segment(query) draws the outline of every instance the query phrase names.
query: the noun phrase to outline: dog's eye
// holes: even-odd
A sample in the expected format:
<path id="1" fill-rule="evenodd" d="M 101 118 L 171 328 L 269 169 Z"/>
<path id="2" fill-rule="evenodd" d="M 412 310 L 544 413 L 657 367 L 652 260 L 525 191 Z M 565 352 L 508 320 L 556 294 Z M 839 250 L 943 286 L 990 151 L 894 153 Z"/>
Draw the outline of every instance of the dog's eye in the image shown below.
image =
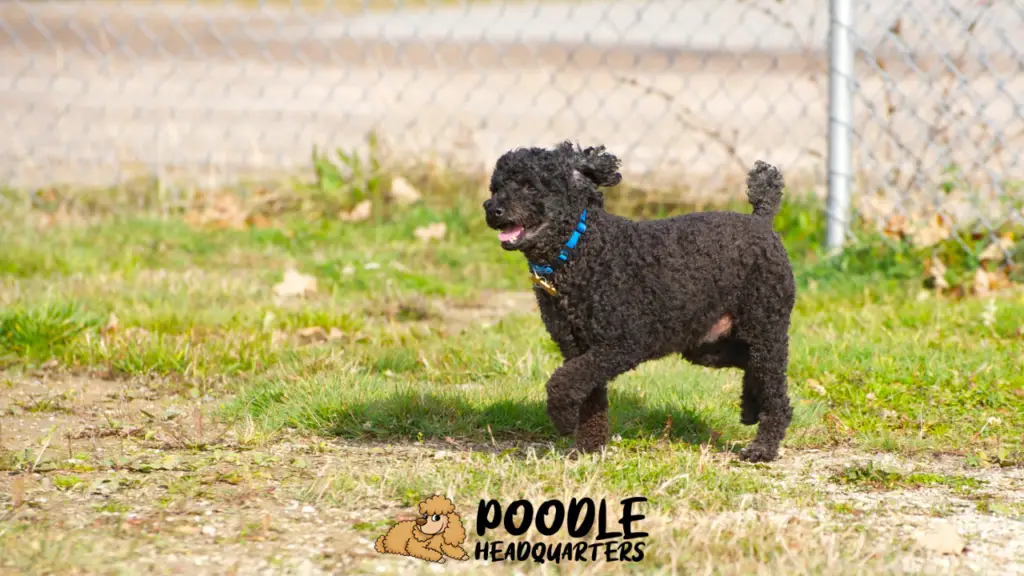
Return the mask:
<path id="1" fill-rule="evenodd" d="M 432 520 L 436 522 L 437 521 L 440 519 L 440 516 L 435 514 L 435 515 L 432 516 Z"/>

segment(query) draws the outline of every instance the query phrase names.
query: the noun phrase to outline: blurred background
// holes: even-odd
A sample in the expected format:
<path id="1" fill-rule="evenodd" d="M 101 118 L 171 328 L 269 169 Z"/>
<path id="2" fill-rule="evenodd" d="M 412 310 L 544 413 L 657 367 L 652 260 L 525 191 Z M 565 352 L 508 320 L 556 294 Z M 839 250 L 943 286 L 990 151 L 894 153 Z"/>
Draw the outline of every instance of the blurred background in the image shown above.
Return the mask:
<path id="1" fill-rule="evenodd" d="M 308 171 L 312 149 L 365 150 L 371 132 L 392 160 L 402 163 L 439 162 L 482 173 L 509 146 L 552 144 L 566 138 L 606 146 L 622 157 L 630 185 L 674 190 L 697 202 L 739 195 L 746 168 L 758 157 L 782 165 L 792 190 L 826 194 L 829 104 L 829 3 L 811 0 L 438 1 L 434 0 L 69 1 L 0 3 L 0 182 L 17 189 L 64 183 L 106 186 L 143 174 L 216 186 L 241 178 Z M 855 2 L 851 38 L 855 51 L 854 76 L 847 85 L 853 101 L 853 208 L 879 228 L 925 245 L 962 231 L 994 237 L 1005 227 L 1024 220 L 1020 152 L 1024 137 L 1024 4 L 1003 0 L 904 0 Z"/>

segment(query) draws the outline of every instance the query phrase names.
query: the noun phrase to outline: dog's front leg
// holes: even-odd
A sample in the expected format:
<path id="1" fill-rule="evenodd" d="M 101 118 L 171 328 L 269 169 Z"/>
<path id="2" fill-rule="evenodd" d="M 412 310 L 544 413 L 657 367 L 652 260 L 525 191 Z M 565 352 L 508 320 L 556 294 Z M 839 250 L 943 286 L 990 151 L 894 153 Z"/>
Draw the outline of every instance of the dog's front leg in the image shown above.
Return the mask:
<path id="1" fill-rule="evenodd" d="M 581 406 L 576 434 L 575 447 L 578 452 L 592 452 L 599 451 L 608 441 L 609 433 L 607 385 L 601 385 L 593 390 L 585 400 Z"/>
<path id="2" fill-rule="evenodd" d="M 606 385 L 617 376 L 635 367 L 640 362 L 617 351 L 593 349 L 569 360 L 553 373 L 547 384 L 547 412 L 554 426 L 563 435 L 577 434 L 577 450 L 590 451 L 598 449 L 606 443 L 608 434 L 607 411 L 608 405 Z"/>

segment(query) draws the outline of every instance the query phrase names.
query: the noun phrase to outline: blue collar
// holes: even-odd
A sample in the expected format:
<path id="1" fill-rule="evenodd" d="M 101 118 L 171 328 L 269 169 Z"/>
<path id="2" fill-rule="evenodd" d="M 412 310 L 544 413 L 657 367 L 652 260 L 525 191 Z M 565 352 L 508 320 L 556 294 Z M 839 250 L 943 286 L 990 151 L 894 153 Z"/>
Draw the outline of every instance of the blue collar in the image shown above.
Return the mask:
<path id="1" fill-rule="evenodd" d="M 557 260 L 552 265 L 548 266 L 538 265 L 528 261 L 529 268 L 532 273 L 537 276 L 547 276 L 553 274 L 555 269 L 560 265 L 568 260 L 569 252 L 575 248 L 579 242 L 583 233 L 586 231 L 586 223 L 587 211 L 585 208 L 580 216 L 579 220 L 570 238 L 566 243 L 564 248 L 561 250 Z"/>

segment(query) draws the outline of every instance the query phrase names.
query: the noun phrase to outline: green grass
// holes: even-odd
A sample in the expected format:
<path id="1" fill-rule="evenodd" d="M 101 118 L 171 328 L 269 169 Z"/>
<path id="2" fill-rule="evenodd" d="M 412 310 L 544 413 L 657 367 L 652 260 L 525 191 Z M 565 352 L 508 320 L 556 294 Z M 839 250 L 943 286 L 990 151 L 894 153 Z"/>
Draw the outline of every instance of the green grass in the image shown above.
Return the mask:
<path id="1" fill-rule="evenodd" d="M 889 470 L 875 466 L 873 462 L 869 462 L 865 465 L 847 467 L 833 476 L 833 481 L 841 484 L 860 485 L 878 489 L 891 490 L 897 488 L 914 488 L 939 485 L 948 487 L 958 492 L 968 492 L 984 485 L 983 481 L 968 477 L 947 475 L 928 472 L 915 472 L 907 474 Z"/>
<path id="2" fill-rule="evenodd" d="M 543 409 L 545 378 L 560 361 L 536 314 L 514 314 L 489 327 L 471 326 L 463 333 L 449 331 L 444 314 L 430 309 L 431 298 L 454 305 L 469 303 L 491 291 L 527 290 L 529 285 L 519 256 L 503 252 L 477 213 L 477 203 L 438 194 L 411 208 L 391 211 L 382 223 L 352 223 L 288 212 L 266 229 L 210 230 L 193 228 L 180 219 L 123 213 L 41 231 L 23 225 L 4 228 L 0 268 L 10 271 L 0 287 L 6 306 L 0 317 L 0 359 L 38 364 L 52 357 L 71 367 L 103 366 L 116 376 L 155 375 L 202 385 L 227 382 L 237 395 L 224 412 L 233 417 L 249 416 L 268 429 L 290 427 L 341 437 L 405 440 L 451 436 L 483 441 L 490 436 L 558 442 Z M 997 297 L 992 322 L 984 321 L 986 301 L 945 299 L 923 290 L 921 255 L 875 242 L 831 260 L 822 258 L 817 240 L 823 221 L 819 212 L 793 200 L 776 222 L 794 261 L 800 292 L 793 320 L 790 379 L 797 414 L 788 444 L 802 448 L 842 443 L 882 449 L 1018 449 L 1024 426 L 1024 358 L 1019 354 L 1024 305 L 1020 293 Z M 643 439 L 664 435 L 693 444 L 712 440 L 723 448 L 748 441 L 752 430 L 738 424 L 739 372 L 703 370 L 676 359 L 663 359 L 621 377 L 612 388 L 613 431 L 627 439 Z M 289 265 L 318 278 L 318 294 L 300 302 L 276 302 L 271 289 Z M 281 336 L 311 326 L 337 330 L 341 340 L 304 346 L 281 345 Z M 413 237 L 415 228 L 444 221 L 448 231 L 444 241 L 425 243 Z M 106 335 L 103 326 L 111 312 L 118 317 L 118 330 Z"/>
<path id="3" fill-rule="evenodd" d="M 82 192 L 73 198 L 77 217 L 50 227 L 37 226 L 38 217 L 70 202 L 53 191 L 29 211 L 7 202 L 0 233 L 0 364 L 9 384 L 56 370 L 143 386 L 151 396 L 217 406 L 207 426 L 235 430 L 239 445 L 220 455 L 223 443 L 185 408 L 81 410 L 77 394 L 34 392 L 8 404 L 6 413 L 21 419 L 85 418 L 98 438 L 132 436 L 147 449 L 90 456 L 53 456 L 65 441 L 4 451 L 9 423 L 0 437 L 0 470 L 48 475 L 55 491 L 92 499 L 89 515 L 145 514 L 148 505 L 170 512 L 188 502 L 248 497 L 270 483 L 291 499 L 352 514 L 351 530 L 367 538 L 393 520 L 379 511 L 415 506 L 423 494 L 443 490 L 468 506 L 484 497 L 543 499 L 591 494 L 606 498 L 644 494 L 652 498 L 653 566 L 679 566 L 699 573 L 716 564 L 729 573 L 747 573 L 765 565 L 782 572 L 888 570 L 903 544 L 856 544 L 864 533 L 849 502 L 828 508 L 846 520 L 838 531 L 799 523 L 774 526 L 770 510 L 813 507 L 821 495 L 811 483 L 791 480 L 775 467 L 738 464 L 732 454 L 752 438 L 755 429 L 739 425 L 740 372 L 698 368 L 673 357 L 648 363 L 614 381 L 610 392 L 613 441 L 605 456 L 568 464 L 560 454 L 570 441 L 557 436 L 545 412 L 544 383 L 561 359 L 536 314 L 501 304 L 503 295 L 530 290 L 521 256 L 504 252 L 480 217 L 478 179 L 410 177 L 426 196 L 410 208 L 378 204 L 367 222 L 342 222 L 333 216 L 346 191 L 281 188 L 285 207 L 263 213 L 264 223 L 241 230 L 190 225 L 186 208 L 159 209 L 148 188 Z M 978 513 L 1015 519 L 1020 507 L 986 493 L 992 487 L 971 475 L 981 468 L 1021 465 L 1024 434 L 1024 291 L 1010 290 L 985 299 L 944 296 L 924 287 L 924 260 L 938 253 L 948 265 L 951 284 L 969 278 L 976 264 L 953 242 L 925 252 L 857 230 L 861 242 L 838 257 L 825 258 L 819 240 L 824 218 L 816 207 L 791 198 L 775 222 L 794 263 L 799 292 L 792 325 L 789 382 L 796 415 L 785 444 L 790 453 L 841 447 L 909 455 L 955 454 L 965 466 L 963 474 L 922 470 L 906 473 L 869 464 L 832 469 L 827 478 L 842 490 L 878 492 L 932 488 L 978 498 Z M 69 557 L 107 549 L 110 541 L 73 531 L 43 548 L 30 542 L 53 537 L 47 527 L 0 521 L 0 549 L 17 567 L 86 565 Z M 303 298 L 278 300 L 273 289 L 290 266 L 317 279 L 317 291 Z M 240 544 L 287 536 L 260 518 L 243 521 L 226 538 Z M 657 218 L 693 207 L 631 205 L 625 192 L 611 192 L 608 203 L 617 211 Z M 307 452 L 282 455 L 274 440 L 299 432 Z M 444 239 L 425 243 L 414 236 L 415 229 L 437 222 L 447 225 Z M 336 441 L 352 448 L 337 460 L 326 459 Z M 262 191 L 239 189 L 241 202 L 256 202 Z M 358 194 L 380 200 L 380 182 Z M 307 328 L 322 328 L 322 338 L 302 336 Z M 373 499 L 375 506 L 363 506 L 351 494 Z M 809 543 L 802 554 L 792 555 L 796 542 Z M 130 197 L 145 209 L 121 208 Z M 473 308 L 486 323 L 466 317 Z M 149 452 L 154 442 L 169 454 Z"/>

